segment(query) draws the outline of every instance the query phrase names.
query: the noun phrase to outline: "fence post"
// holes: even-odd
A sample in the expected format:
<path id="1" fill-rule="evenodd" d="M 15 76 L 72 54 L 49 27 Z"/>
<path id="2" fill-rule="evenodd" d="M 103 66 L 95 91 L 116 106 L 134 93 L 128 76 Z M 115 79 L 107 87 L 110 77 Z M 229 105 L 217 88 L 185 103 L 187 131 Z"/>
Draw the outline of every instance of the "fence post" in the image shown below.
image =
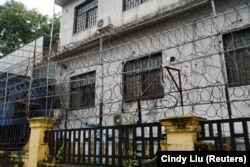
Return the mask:
<path id="1" fill-rule="evenodd" d="M 160 147 L 164 146 L 165 150 L 163 151 L 195 151 L 195 145 L 197 142 L 197 138 L 200 131 L 200 126 L 199 121 L 204 120 L 205 120 L 205 118 L 199 117 L 192 115 L 180 115 L 182 116 L 178 116 L 168 117 L 160 119 L 160 123 L 164 126 L 165 126 L 166 136 L 167 134 L 167 141 L 164 143 L 160 143 L 163 145 Z"/>
<path id="2" fill-rule="evenodd" d="M 37 167 L 37 163 L 40 161 L 48 159 L 47 158 L 48 152 L 49 154 L 48 144 L 44 143 L 44 139 L 45 133 L 46 130 L 50 130 L 55 122 L 53 119 L 45 117 L 40 117 L 36 118 L 33 118 L 29 120 L 29 122 L 31 130 L 29 142 L 29 150 L 28 167 Z"/>

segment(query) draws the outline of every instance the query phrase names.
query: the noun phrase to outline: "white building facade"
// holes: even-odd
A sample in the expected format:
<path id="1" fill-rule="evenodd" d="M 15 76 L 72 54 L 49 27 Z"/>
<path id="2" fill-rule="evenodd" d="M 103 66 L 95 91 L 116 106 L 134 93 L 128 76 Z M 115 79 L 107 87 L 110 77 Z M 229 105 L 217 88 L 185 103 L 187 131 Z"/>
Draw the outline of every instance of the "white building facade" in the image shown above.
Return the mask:
<path id="1" fill-rule="evenodd" d="M 27 64 L 27 61 L 31 61 L 31 57 L 32 58 L 36 56 L 38 61 L 37 63 L 39 63 L 42 61 L 43 45 L 44 37 L 41 37 L 29 43 L 10 53 L 4 57 L 0 59 L 0 71 L 3 72 L 7 72 L 9 71 L 13 73 L 15 73 L 19 72 L 19 69 L 15 71 L 11 71 L 12 70 L 12 68 L 18 67 L 22 67 L 22 63 L 23 64 Z M 24 65 L 23 67 L 24 68 L 28 68 Z M 25 73 L 25 70 L 22 72 Z M 21 74 L 19 75 L 23 75 L 25 74 Z"/>
<path id="2" fill-rule="evenodd" d="M 30 76 L 32 72 L 37 65 L 42 64 L 46 61 L 47 63 L 47 58 L 49 51 L 50 40 L 50 36 L 42 36 L 30 42 L 1 58 L 0 59 L 0 72 L 7 73 L 22 75 L 26 75 Z M 52 47 L 53 45 L 53 52 L 55 52 L 58 45 L 58 37 L 54 37 L 53 40 Z"/>
<path id="3" fill-rule="evenodd" d="M 250 39 L 249 16 L 249 1 L 241 0 L 228 1 L 230 0 L 173 0 L 169 1 L 151 0 L 77 0 L 73 1 L 63 0 L 56 0 L 56 4 L 62 6 L 62 18 L 60 34 L 60 40 L 61 50 L 51 58 L 55 66 L 54 76 L 57 81 L 58 107 L 62 114 L 60 127 L 74 128 L 83 127 L 90 123 L 106 125 L 116 125 L 140 122 L 156 122 L 163 117 L 176 115 L 191 114 L 211 119 L 223 119 L 245 117 L 250 117 L 249 109 L 250 101 L 249 88 L 250 79 L 249 50 Z M 225 126 L 225 133 L 229 129 Z"/>

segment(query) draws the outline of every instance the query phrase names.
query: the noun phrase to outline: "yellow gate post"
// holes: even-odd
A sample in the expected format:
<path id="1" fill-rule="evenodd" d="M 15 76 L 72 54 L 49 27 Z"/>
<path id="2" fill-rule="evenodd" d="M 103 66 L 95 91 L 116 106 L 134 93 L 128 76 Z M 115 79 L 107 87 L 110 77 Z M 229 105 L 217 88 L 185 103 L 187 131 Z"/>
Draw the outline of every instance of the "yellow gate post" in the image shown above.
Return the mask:
<path id="1" fill-rule="evenodd" d="M 49 151 L 48 144 L 44 143 L 44 139 L 45 133 L 46 130 L 50 130 L 55 122 L 55 120 L 50 118 L 44 117 L 39 117 L 37 118 L 33 118 L 29 120 L 29 122 L 31 130 L 29 142 L 29 150 L 28 167 L 37 167 L 37 164 L 39 161 L 46 160 Z"/>
<path id="2" fill-rule="evenodd" d="M 167 141 L 161 143 L 161 148 L 165 148 L 166 149 L 162 151 L 194 151 L 195 149 L 195 143 L 197 143 L 197 136 L 200 132 L 200 128 L 199 121 L 203 120 L 207 120 L 205 118 L 199 117 L 192 115 L 183 115 L 179 116 L 174 116 L 163 118 L 159 120 L 162 125 L 165 126 L 165 129 L 167 137 Z"/>

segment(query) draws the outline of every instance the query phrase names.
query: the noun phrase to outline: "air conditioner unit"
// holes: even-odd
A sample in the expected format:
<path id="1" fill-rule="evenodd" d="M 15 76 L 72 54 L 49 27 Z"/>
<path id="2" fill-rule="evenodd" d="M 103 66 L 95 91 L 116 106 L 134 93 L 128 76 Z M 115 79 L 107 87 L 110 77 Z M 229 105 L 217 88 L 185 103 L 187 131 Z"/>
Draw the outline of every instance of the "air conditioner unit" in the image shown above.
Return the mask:
<path id="1" fill-rule="evenodd" d="M 122 114 L 118 114 L 113 117 L 113 121 L 115 126 L 118 125 L 124 125 L 133 124 L 134 122 L 134 118 L 132 114 L 128 113 L 124 113 Z"/>
<path id="2" fill-rule="evenodd" d="M 112 28 L 111 19 L 110 17 L 105 17 L 103 18 L 102 18 L 97 21 L 97 25 L 98 31 L 101 31 L 106 30 L 110 28 Z"/>

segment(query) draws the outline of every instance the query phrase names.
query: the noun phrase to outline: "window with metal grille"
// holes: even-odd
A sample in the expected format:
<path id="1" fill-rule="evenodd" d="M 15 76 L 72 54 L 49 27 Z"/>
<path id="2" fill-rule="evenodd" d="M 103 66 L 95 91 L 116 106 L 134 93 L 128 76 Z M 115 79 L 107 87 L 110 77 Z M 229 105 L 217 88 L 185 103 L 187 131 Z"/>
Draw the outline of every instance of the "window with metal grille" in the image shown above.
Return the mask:
<path id="1" fill-rule="evenodd" d="M 129 9 L 139 5 L 143 3 L 149 1 L 147 0 L 123 0 L 123 11 L 125 11 Z"/>
<path id="2" fill-rule="evenodd" d="M 97 18 L 97 14 L 98 0 L 87 0 L 82 4 L 80 5 L 75 8 L 75 18 L 74 29 L 74 33 L 80 32 L 81 31 L 93 26 L 94 25 L 96 25 Z"/>
<path id="3" fill-rule="evenodd" d="M 157 53 L 142 58 L 129 61 L 126 62 L 122 65 L 124 65 L 123 69 L 124 75 L 123 73 L 124 85 L 123 89 L 124 91 L 124 97 L 125 101 L 134 101 L 140 99 L 151 99 L 160 98 L 164 96 L 164 94 L 162 82 L 162 67 L 161 69 L 162 61 L 162 53 Z"/>
<path id="4" fill-rule="evenodd" d="M 227 75 L 229 87 L 248 85 L 250 84 L 250 32 L 250 28 L 246 28 L 246 29 L 239 30 L 225 34 L 223 36 L 224 47 L 225 53 L 225 59 L 226 63 Z"/>
<path id="5" fill-rule="evenodd" d="M 73 109 L 77 109 L 85 107 L 91 107 L 95 105 L 95 78 L 96 74 L 95 71 L 93 71 L 88 73 L 87 73 L 73 77 L 71 79 L 71 108 Z"/>

